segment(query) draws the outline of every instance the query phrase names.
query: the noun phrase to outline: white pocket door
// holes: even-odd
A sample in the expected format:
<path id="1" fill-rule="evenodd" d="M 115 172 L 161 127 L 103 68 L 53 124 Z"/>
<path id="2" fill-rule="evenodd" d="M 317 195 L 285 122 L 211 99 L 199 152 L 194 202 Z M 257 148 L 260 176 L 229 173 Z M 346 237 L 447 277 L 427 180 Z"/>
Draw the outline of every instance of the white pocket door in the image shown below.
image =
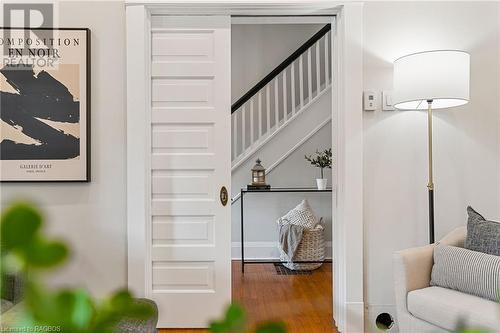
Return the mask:
<path id="1" fill-rule="evenodd" d="M 146 279 L 150 291 L 146 294 L 156 301 L 159 307 L 159 327 L 206 327 L 209 321 L 222 315 L 224 307 L 231 301 L 231 258 L 230 201 L 223 205 L 220 192 L 223 187 L 230 193 L 230 91 L 230 17 L 222 16 L 179 17 L 171 16 L 151 16 L 151 102 L 151 208 L 150 277 Z"/>

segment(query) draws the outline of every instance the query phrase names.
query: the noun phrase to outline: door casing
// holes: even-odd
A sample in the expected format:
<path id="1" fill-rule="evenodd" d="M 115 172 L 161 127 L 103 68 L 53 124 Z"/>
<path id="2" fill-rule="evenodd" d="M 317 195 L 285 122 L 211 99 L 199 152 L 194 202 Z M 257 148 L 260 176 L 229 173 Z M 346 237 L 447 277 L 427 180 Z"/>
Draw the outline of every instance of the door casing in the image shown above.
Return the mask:
<path id="1" fill-rule="evenodd" d="M 216 1 L 202 3 L 194 1 L 140 1 L 126 1 L 127 73 L 127 227 L 128 249 L 128 287 L 138 295 L 147 297 L 147 277 L 151 276 L 150 265 L 146 265 L 152 254 L 148 252 L 151 232 L 148 222 L 151 190 L 150 177 L 150 110 L 151 106 L 150 65 L 150 19 L 152 15 L 324 15 L 335 16 L 332 38 L 332 75 L 333 79 L 332 110 L 332 146 L 336 162 L 333 175 L 335 193 L 332 197 L 334 257 L 333 261 L 334 309 L 334 318 L 340 332 L 364 332 L 363 255 L 363 135 L 361 98 L 363 87 L 362 63 L 363 55 L 363 4 L 326 1 L 294 2 L 281 2 L 277 0 L 264 2 L 240 1 L 236 2 Z"/>

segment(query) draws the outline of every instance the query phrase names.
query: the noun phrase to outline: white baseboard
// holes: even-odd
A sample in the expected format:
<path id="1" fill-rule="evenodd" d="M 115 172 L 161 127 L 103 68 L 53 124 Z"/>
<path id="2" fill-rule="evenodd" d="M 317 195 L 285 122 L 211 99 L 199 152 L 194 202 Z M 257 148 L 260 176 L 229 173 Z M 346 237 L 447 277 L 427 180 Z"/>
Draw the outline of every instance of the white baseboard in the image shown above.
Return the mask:
<path id="1" fill-rule="evenodd" d="M 279 259 L 278 242 L 245 242 L 245 259 L 254 260 L 272 260 Z M 241 260 L 241 242 L 232 242 L 232 260 Z M 332 242 L 325 242 L 326 252 L 326 259 L 332 259 Z"/>
<path id="2" fill-rule="evenodd" d="M 345 333 L 364 333 L 364 302 L 346 302 L 346 318 Z"/>
<path id="3" fill-rule="evenodd" d="M 395 333 L 399 332 L 396 315 L 396 306 L 393 304 L 369 304 L 366 306 L 365 315 L 366 320 L 365 327 L 365 332 L 370 333 L 381 332 L 377 328 L 375 323 L 378 315 L 382 313 L 389 313 L 393 317 L 394 321 L 394 326 L 387 332 Z"/>

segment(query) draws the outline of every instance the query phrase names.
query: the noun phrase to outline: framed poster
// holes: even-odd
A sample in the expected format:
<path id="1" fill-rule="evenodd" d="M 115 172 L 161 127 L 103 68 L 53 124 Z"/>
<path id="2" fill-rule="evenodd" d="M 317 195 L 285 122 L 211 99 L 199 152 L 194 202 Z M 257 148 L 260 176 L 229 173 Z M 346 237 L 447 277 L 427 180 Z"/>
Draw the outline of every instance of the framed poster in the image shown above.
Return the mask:
<path id="1" fill-rule="evenodd" d="M 0 181 L 31 182 L 63 181 L 90 182 L 90 30 L 82 28 L 27 29 L 19 28 L 0 28 L 0 48 L 2 48 L 2 61 L 0 65 Z"/>

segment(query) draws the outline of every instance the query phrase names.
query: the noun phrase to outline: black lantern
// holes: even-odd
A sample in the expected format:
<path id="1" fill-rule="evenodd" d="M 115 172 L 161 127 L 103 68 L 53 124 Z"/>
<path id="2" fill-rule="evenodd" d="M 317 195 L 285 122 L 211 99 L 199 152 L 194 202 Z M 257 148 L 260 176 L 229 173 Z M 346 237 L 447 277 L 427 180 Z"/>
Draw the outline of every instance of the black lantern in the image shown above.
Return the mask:
<path id="1" fill-rule="evenodd" d="M 252 185 L 255 186 L 260 186 L 264 187 L 266 186 L 265 175 L 265 169 L 261 164 L 261 160 L 257 159 L 255 164 L 251 171 L 252 171 Z"/>

